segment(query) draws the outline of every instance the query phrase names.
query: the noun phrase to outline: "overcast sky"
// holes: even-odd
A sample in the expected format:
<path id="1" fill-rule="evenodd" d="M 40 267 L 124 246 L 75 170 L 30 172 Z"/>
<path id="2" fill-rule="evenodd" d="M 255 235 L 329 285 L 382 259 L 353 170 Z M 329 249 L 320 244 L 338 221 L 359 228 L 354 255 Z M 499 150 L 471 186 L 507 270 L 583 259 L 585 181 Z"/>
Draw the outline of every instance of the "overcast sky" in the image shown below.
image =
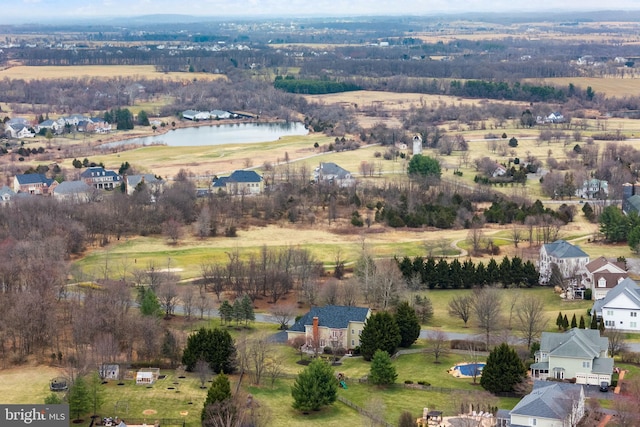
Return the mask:
<path id="1" fill-rule="evenodd" d="M 541 12 L 547 10 L 559 11 L 574 10 L 640 10 L 640 0 L 613 0 L 605 2 L 601 0 L 543 0 L 523 1 L 501 0 L 395 0 L 238 0 L 194 0 L 188 1 L 166 0 L 2 0 L 0 8 L 0 24 L 9 24 L 17 21 L 24 22 L 46 22 L 51 19 L 93 17 L 132 16 L 154 14 L 178 14 L 204 16 L 242 16 L 246 17 L 309 16 L 397 15 L 426 15 L 438 13 L 459 13 L 481 11 L 505 12 L 532 11 Z"/>

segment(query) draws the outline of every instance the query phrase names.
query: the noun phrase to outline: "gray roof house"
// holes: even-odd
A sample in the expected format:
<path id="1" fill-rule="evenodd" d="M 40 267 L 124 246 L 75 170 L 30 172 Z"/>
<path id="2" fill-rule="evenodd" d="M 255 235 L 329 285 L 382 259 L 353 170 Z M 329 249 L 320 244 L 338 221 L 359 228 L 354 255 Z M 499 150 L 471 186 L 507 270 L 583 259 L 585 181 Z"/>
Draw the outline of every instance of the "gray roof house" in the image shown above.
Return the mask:
<path id="1" fill-rule="evenodd" d="M 550 377 L 561 380 L 575 378 L 577 384 L 599 385 L 603 382 L 610 384 L 613 371 L 613 358 L 608 357 L 608 347 L 609 341 L 607 337 L 601 337 L 599 330 L 573 328 L 567 332 L 561 333 L 542 332 L 540 348 L 535 354 L 535 362 L 530 366 L 532 378 L 544 380 Z"/>
<path id="2" fill-rule="evenodd" d="M 214 178 L 213 185 L 214 189 L 226 191 L 227 193 L 236 195 L 241 194 L 247 195 L 254 194 L 261 194 L 264 189 L 263 177 L 256 172 L 251 170 L 237 170 L 227 177 Z"/>
<path id="3" fill-rule="evenodd" d="M 312 307 L 310 311 L 300 318 L 287 332 L 288 340 L 292 341 L 298 337 L 303 337 L 305 343 L 302 348 L 307 351 L 321 350 L 326 346 L 330 346 L 350 350 L 360 345 L 359 338 L 366 321 L 371 314 L 370 309 L 365 307 L 343 306 L 328 305 L 321 307 Z"/>
<path id="4" fill-rule="evenodd" d="M 564 279 L 569 279 L 576 281 L 578 276 L 589 261 L 589 255 L 584 252 L 579 246 L 573 245 L 564 240 L 556 240 L 555 242 L 544 244 L 541 249 L 538 264 L 541 285 L 548 285 L 551 276 L 552 264 L 557 264 Z"/>
<path id="5" fill-rule="evenodd" d="M 626 278 L 609 291 L 604 298 L 596 301 L 591 312 L 603 321 L 606 328 L 613 328 L 628 331 L 640 332 L 640 328 L 638 319 L 640 315 L 640 287 L 635 281 L 630 278 Z"/>
<path id="6" fill-rule="evenodd" d="M 576 426 L 583 417 L 585 410 L 585 393 L 582 385 L 559 382 L 535 381 L 532 392 L 524 397 L 511 411 L 500 410 L 497 415 L 497 427 L 517 427 L 532 426 L 541 427 Z"/>
<path id="7" fill-rule="evenodd" d="M 138 185 L 144 184 L 149 189 L 152 194 L 162 193 L 164 189 L 165 181 L 161 178 L 153 174 L 140 174 L 136 175 L 126 175 L 124 178 L 126 188 L 126 192 L 129 196 L 133 194 Z"/>
<path id="8" fill-rule="evenodd" d="M 9 187 L 5 185 L 0 188 L 0 204 L 5 204 L 9 203 L 16 193 Z"/>
<path id="9" fill-rule="evenodd" d="M 53 192 L 53 196 L 56 200 L 74 203 L 86 203 L 91 201 L 96 191 L 95 188 L 82 181 L 63 181 L 54 188 Z"/>
<path id="10" fill-rule="evenodd" d="M 355 181 L 350 172 L 344 169 L 336 164 L 331 162 L 323 163 L 321 162 L 319 166 L 314 171 L 314 181 L 334 184 L 341 187 L 348 187 L 354 185 Z"/>

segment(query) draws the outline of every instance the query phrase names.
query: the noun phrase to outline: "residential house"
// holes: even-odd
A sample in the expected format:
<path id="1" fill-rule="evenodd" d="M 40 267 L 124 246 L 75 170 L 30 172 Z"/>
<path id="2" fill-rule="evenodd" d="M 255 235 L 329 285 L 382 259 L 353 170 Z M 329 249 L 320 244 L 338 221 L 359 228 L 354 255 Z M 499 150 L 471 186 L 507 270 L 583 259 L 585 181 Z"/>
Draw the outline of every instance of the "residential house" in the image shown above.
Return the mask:
<path id="1" fill-rule="evenodd" d="M 89 185 L 97 189 L 112 190 L 122 183 L 122 178 L 114 171 L 110 170 L 106 170 L 102 167 L 97 167 L 90 167 L 88 168 L 80 174 L 80 178 Z"/>
<path id="2" fill-rule="evenodd" d="M 0 204 L 5 205 L 9 203 L 15 195 L 15 191 L 6 185 L 5 185 L 0 188 Z"/>
<path id="3" fill-rule="evenodd" d="M 628 331 L 640 332 L 640 321 L 638 320 L 640 316 L 640 287 L 635 281 L 630 278 L 626 278 L 607 293 L 605 298 L 595 301 L 591 312 L 604 322 L 605 327 L 609 329 L 613 328 Z"/>
<path id="4" fill-rule="evenodd" d="M 58 122 L 50 119 L 42 122 L 35 126 L 35 129 L 36 133 L 40 133 L 43 129 L 48 130 L 52 130 L 50 131 L 54 134 L 58 134 L 62 132 L 63 128 Z"/>
<path id="5" fill-rule="evenodd" d="M 61 118 L 62 122 L 63 121 L 64 125 L 68 125 L 77 126 L 81 121 L 85 121 L 89 120 L 89 118 L 81 114 L 73 114 L 66 117 Z"/>
<path id="6" fill-rule="evenodd" d="M 237 170 L 227 177 L 216 177 L 213 181 L 213 188 L 216 189 L 225 191 L 230 194 L 237 195 L 244 194 L 242 195 L 261 194 L 264 190 L 264 178 L 254 171 L 241 170 Z"/>
<path id="7" fill-rule="evenodd" d="M 577 384 L 599 385 L 603 382 L 610 384 L 613 371 L 614 358 L 608 357 L 608 337 L 600 337 L 600 331 L 596 329 L 584 329 L 574 328 L 568 331 L 561 333 L 542 332 L 540 348 L 535 354 L 535 362 L 530 367 L 532 378 L 542 380 L 553 378 L 557 380 L 574 379 Z"/>
<path id="8" fill-rule="evenodd" d="M 334 184 L 340 187 L 347 187 L 355 185 L 355 181 L 350 172 L 344 169 L 336 164 L 331 162 L 325 163 L 321 163 L 314 171 L 314 181 L 320 183 L 320 182 L 325 183 Z"/>
<path id="9" fill-rule="evenodd" d="M 56 186 L 53 191 L 53 195 L 54 199 L 61 201 L 73 203 L 87 203 L 93 199 L 96 191 L 95 188 L 89 185 L 84 181 L 64 181 Z"/>
<path id="10" fill-rule="evenodd" d="M 496 417 L 496 427 L 518 427 L 522 426 L 555 427 L 576 426 L 583 417 L 585 412 L 585 393 L 582 385 L 559 382 L 534 381 L 533 390 L 527 395 L 510 411 L 500 410 Z"/>
<path id="11" fill-rule="evenodd" d="M 633 183 L 624 183 L 622 186 L 622 207 L 623 213 L 627 215 L 631 212 L 640 213 L 640 183 L 635 182 Z"/>
<path id="12" fill-rule="evenodd" d="M 553 112 L 546 116 L 544 120 L 547 123 L 560 123 L 564 122 L 564 117 L 562 113 L 558 112 Z"/>
<path id="13" fill-rule="evenodd" d="M 215 119 L 227 119 L 231 118 L 231 113 L 227 111 L 219 110 L 213 110 L 211 111 L 210 112 L 210 118 Z"/>
<path id="14" fill-rule="evenodd" d="M 557 265 L 564 280 L 568 280 L 575 282 L 580 272 L 583 271 L 584 267 L 589 261 L 589 256 L 581 249 L 577 246 L 571 244 L 564 240 L 558 240 L 552 243 L 544 244 L 541 249 L 538 264 L 541 285 L 548 285 L 551 275 L 553 263 Z"/>
<path id="15" fill-rule="evenodd" d="M 207 120 L 211 118 L 211 114 L 210 113 L 205 111 L 190 110 L 186 110 L 182 112 L 182 118 L 185 119 L 194 121 L 203 120 Z"/>
<path id="16" fill-rule="evenodd" d="M 360 345 L 360 335 L 371 312 L 369 308 L 360 307 L 327 305 L 323 307 L 314 307 L 297 321 L 287 332 L 287 337 L 290 342 L 300 336 L 305 339 L 304 350 L 321 352 L 325 346 L 350 350 Z"/>
<path id="17" fill-rule="evenodd" d="M 602 199 L 607 197 L 609 193 L 608 188 L 608 182 L 605 180 L 593 179 L 588 180 L 584 180 L 582 187 L 577 188 L 575 194 L 578 197 L 585 199 Z"/>
<path id="18" fill-rule="evenodd" d="M 51 179 L 42 174 L 32 173 L 34 174 L 22 174 L 14 176 L 13 190 L 17 193 L 23 193 L 35 195 L 49 195 L 58 184 L 54 179 Z"/>
<path id="19" fill-rule="evenodd" d="M 164 191 L 165 181 L 161 178 L 153 174 L 141 174 L 137 175 L 126 175 L 124 178 L 125 185 L 127 194 L 131 196 L 139 185 L 143 185 L 147 187 L 152 195 L 161 193 Z"/>
<path id="20" fill-rule="evenodd" d="M 16 139 L 27 138 L 31 138 L 35 137 L 35 133 L 31 131 L 27 125 L 19 123 L 15 123 L 11 124 L 7 123 L 5 127 L 5 133 L 8 137 Z"/>
<path id="21" fill-rule="evenodd" d="M 615 262 L 609 261 L 602 256 L 586 264 L 582 274 L 582 284 L 584 287 L 592 290 L 592 299 L 597 300 L 604 298 L 610 290 L 623 280 L 629 277 L 624 262 Z"/>
<path id="22" fill-rule="evenodd" d="M 496 163 L 495 168 L 495 169 L 492 173 L 492 177 L 496 178 L 497 177 L 503 176 L 505 175 L 507 171 L 506 167 L 500 164 Z"/>
<path id="23" fill-rule="evenodd" d="M 104 120 L 104 119 L 97 117 L 93 117 L 88 120 L 92 123 L 91 128 L 92 126 L 92 132 L 100 134 L 105 134 L 110 133 L 112 129 L 112 125 Z"/>

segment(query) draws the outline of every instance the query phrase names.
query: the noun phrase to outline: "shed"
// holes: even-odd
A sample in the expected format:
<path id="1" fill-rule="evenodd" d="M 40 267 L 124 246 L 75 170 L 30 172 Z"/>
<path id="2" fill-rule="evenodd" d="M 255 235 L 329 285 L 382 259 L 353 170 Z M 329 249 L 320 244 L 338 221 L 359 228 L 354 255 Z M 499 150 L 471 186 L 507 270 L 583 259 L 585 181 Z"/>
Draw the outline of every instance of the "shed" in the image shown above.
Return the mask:
<path id="1" fill-rule="evenodd" d="M 136 375 L 136 384 L 141 385 L 150 385 L 154 383 L 159 377 L 159 368 L 145 368 L 139 370 Z"/>
<path id="2" fill-rule="evenodd" d="M 99 374 L 102 379 L 109 379 L 116 380 L 120 378 L 120 374 L 119 370 L 120 366 L 117 364 L 102 364 L 99 368 Z"/>

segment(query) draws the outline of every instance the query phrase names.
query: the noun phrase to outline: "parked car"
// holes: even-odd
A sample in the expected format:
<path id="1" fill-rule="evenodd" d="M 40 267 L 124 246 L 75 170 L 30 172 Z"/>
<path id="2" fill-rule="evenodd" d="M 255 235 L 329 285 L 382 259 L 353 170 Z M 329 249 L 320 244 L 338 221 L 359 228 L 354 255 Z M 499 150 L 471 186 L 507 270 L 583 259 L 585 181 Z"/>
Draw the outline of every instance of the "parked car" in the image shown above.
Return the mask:
<path id="1" fill-rule="evenodd" d="M 599 390 L 602 392 L 608 392 L 609 388 L 607 382 L 601 382 L 600 385 Z"/>

